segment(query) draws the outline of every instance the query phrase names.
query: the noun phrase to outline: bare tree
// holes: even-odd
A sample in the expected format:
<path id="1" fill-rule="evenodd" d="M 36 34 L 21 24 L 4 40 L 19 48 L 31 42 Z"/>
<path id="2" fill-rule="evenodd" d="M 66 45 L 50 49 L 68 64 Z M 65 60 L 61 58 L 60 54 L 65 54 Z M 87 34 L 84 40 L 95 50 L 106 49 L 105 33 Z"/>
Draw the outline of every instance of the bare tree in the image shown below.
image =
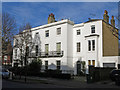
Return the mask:
<path id="1" fill-rule="evenodd" d="M 20 60 L 22 67 L 23 65 L 23 61 L 25 66 L 26 64 L 27 66 L 27 60 L 29 56 L 29 52 L 30 54 L 35 44 L 33 43 L 33 39 L 32 35 L 31 26 L 29 23 L 25 23 L 27 24 L 20 26 L 19 30 L 19 34 L 15 36 L 14 35 L 14 40 L 15 44 L 14 48 L 18 48 L 20 52 L 19 56 L 20 55 L 19 57 L 22 59 Z"/>
<path id="2" fill-rule="evenodd" d="M 13 40 L 13 36 L 16 29 L 16 22 L 14 18 L 15 17 L 12 17 L 9 13 L 5 13 L 5 11 L 2 15 L 2 54 L 4 54 L 7 49 L 8 44 L 12 44 L 11 43 Z"/>

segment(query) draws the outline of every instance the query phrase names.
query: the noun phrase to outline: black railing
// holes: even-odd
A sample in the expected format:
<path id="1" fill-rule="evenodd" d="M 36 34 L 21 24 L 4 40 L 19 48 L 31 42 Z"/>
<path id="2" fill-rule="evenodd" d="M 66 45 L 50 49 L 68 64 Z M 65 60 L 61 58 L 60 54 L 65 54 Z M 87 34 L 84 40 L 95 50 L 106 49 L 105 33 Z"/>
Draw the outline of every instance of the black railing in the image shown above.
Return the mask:
<path id="1" fill-rule="evenodd" d="M 44 52 L 32 53 L 29 54 L 29 57 L 33 58 L 34 57 L 39 57 L 43 58 L 52 57 L 62 57 L 63 55 L 63 51 L 50 51 L 48 52 Z"/>

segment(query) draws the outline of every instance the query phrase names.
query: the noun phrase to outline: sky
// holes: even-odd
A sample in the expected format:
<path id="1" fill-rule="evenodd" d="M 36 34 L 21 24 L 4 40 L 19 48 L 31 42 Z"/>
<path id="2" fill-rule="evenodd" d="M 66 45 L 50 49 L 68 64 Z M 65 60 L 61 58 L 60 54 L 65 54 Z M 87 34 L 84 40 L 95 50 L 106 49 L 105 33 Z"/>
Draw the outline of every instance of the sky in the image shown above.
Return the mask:
<path id="1" fill-rule="evenodd" d="M 116 2 L 2 2 L 2 12 L 7 12 L 16 19 L 17 26 L 19 29 L 19 26 L 26 22 L 28 22 L 34 27 L 42 25 L 47 24 L 48 17 L 50 13 L 53 13 L 55 15 L 55 19 L 58 21 L 62 19 L 69 19 L 75 23 L 75 24 L 84 22 L 88 20 L 88 18 L 97 19 L 103 19 L 104 10 L 107 10 L 110 19 L 108 20 L 110 21 L 112 15 L 114 15 L 116 18 L 118 14 L 118 3 Z M 117 25 L 117 21 L 115 17 L 116 23 L 116 27 Z M 19 32 L 17 31 L 14 33 L 16 34 Z"/>

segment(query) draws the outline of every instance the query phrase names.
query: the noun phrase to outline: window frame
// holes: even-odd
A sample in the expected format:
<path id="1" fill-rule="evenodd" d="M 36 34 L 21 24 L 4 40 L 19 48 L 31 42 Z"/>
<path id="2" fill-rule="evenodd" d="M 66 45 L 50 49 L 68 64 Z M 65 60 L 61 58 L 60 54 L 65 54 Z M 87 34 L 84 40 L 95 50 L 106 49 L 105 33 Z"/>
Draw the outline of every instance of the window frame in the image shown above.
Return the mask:
<path id="1" fill-rule="evenodd" d="M 88 51 L 89 51 L 93 50 L 91 48 L 91 40 L 88 40 Z"/>
<path id="2" fill-rule="evenodd" d="M 61 69 L 61 62 L 62 61 L 58 60 L 56 62 L 56 69 L 59 70 Z"/>
<path id="3" fill-rule="evenodd" d="M 17 49 L 15 49 L 15 58 L 17 58 Z"/>
<path id="4" fill-rule="evenodd" d="M 36 56 L 38 56 L 38 47 L 39 49 L 38 45 L 34 46 L 36 47 Z"/>
<path id="5" fill-rule="evenodd" d="M 88 65 L 91 65 L 91 60 L 88 60 Z"/>
<path id="6" fill-rule="evenodd" d="M 91 33 L 95 33 L 95 25 L 92 25 L 91 28 Z"/>
<path id="7" fill-rule="evenodd" d="M 77 35 L 81 35 L 81 30 L 79 29 L 75 31 L 77 32 L 76 33 Z"/>
<path id="8" fill-rule="evenodd" d="M 81 43 L 79 42 L 77 42 L 77 52 L 81 52 Z M 79 46 L 79 47 L 78 48 L 78 46 Z"/>
<path id="9" fill-rule="evenodd" d="M 57 30 L 57 35 L 61 35 L 61 27 L 57 28 L 56 32 Z"/>
<path id="10" fill-rule="evenodd" d="M 92 60 L 92 65 L 95 66 L 95 60 Z"/>
<path id="11" fill-rule="evenodd" d="M 95 51 L 95 40 L 92 40 L 92 51 Z"/>
<path id="12" fill-rule="evenodd" d="M 45 37 L 49 37 L 49 30 L 46 30 L 45 33 Z"/>
<path id="13" fill-rule="evenodd" d="M 48 61 L 46 59 L 45 64 L 45 70 L 48 70 Z"/>
<path id="14" fill-rule="evenodd" d="M 49 52 L 49 44 L 45 44 L 45 54 L 48 54 Z M 47 48 L 47 49 L 46 50 L 46 48 Z"/>

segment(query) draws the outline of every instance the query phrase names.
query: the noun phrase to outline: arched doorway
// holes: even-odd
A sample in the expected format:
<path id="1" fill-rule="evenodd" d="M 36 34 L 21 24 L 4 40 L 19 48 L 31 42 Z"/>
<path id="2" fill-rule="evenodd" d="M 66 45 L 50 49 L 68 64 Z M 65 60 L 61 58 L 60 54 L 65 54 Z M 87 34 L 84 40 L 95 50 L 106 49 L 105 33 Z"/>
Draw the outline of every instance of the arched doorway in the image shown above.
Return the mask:
<path id="1" fill-rule="evenodd" d="M 77 61 L 76 66 L 77 71 L 77 75 L 80 75 L 81 69 L 81 61 Z"/>

